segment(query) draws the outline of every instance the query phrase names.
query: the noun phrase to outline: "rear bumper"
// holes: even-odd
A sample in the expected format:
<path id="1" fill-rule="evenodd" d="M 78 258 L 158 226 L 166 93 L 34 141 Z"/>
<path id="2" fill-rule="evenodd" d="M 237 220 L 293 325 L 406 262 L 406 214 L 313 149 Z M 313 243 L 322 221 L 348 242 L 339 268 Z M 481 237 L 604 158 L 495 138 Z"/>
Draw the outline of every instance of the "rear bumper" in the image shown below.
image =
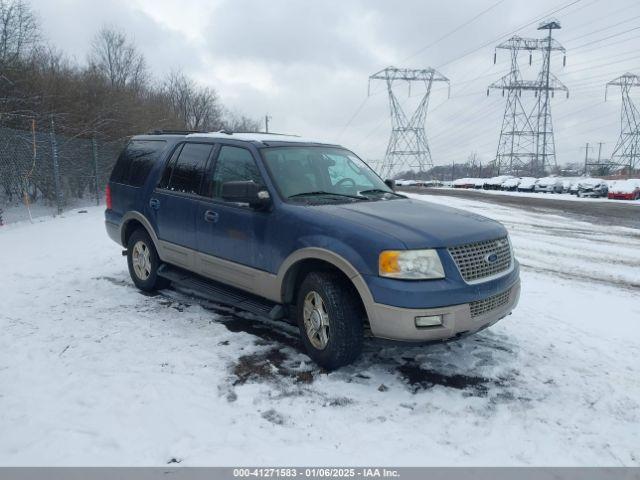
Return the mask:
<path id="1" fill-rule="evenodd" d="M 367 308 L 372 335 L 379 338 L 412 342 L 424 342 L 445 340 L 466 334 L 472 333 L 492 325 L 509 314 L 517 305 L 520 293 L 520 279 L 508 289 L 508 300 L 502 305 L 496 308 L 475 316 L 471 314 L 471 303 L 428 309 L 413 309 L 397 307 L 375 303 Z M 442 325 L 425 328 L 419 328 L 415 326 L 415 317 L 431 315 L 442 315 Z"/>
<path id="2" fill-rule="evenodd" d="M 121 241 L 120 228 L 119 224 L 111 222 L 107 220 L 105 222 L 105 226 L 108 236 L 115 242 L 121 245 Z"/>

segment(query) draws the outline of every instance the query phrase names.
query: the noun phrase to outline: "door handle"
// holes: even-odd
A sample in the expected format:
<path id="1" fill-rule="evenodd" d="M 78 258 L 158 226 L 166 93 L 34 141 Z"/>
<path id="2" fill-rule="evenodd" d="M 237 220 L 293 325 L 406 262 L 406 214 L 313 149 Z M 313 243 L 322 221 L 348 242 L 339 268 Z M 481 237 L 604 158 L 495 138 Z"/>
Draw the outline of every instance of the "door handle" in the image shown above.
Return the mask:
<path id="1" fill-rule="evenodd" d="M 210 210 L 206 210 L 204 214 L 204 220 L 211 223 L 215 223 L 217 222 L 219 218 L 219 214 L 216 212 Z"/>
<path id="2" fill-rule="evenodd" d="M 155 210 L 158 210 L 160 207 L 160 200 L 156 198 L 151 198 L 149 202 L 150 207 Z"/>

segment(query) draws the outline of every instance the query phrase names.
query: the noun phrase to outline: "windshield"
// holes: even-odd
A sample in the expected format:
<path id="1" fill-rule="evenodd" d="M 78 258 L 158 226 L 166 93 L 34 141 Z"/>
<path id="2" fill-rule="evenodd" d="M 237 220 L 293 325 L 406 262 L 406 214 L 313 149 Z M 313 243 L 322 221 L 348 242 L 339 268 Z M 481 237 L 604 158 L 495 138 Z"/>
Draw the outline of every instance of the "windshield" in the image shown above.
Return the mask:
<path id="1" fill-rule="evenodd" d="M 287 199 L 299 200 L 322 197 L 329 198 L 333 201 L 350 201 L 384 199 L 399 197 L 360 159 L 348 150 L 333 147 L 311 146 L 292 146 L 290 147 L 269 147 L 261 150 L 263 158 L 280 193 Z"/>

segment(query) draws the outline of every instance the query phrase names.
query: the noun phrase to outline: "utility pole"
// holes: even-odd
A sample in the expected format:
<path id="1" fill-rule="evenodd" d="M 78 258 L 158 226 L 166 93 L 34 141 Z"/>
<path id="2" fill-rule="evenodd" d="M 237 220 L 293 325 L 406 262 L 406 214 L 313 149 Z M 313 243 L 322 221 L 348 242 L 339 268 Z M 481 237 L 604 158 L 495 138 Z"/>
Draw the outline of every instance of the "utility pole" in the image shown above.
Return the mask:
<path id="1" fill-rule="evenodd" d="M 601 156 L 602 146 L 604 142 L 598 142 L 598 157 L 597 161 L 599 165 L 601 162 Z"/>
<path id="2" fill-rule="evenodd" d="M 50 116 L 50 133 L 51 151 L 53 166 L 54 182 L 57 210 L 59 216 L 62 212 L 62 199 L 59 168 L 58 147 L 55 132 L 55 123 L 53 113 Z"/>
<path id="3" fill-rule="evenodd" d="M 429 100 L 434 81 L 449 83 L 449 79 L 433 68 L 415 69 L 389 67 L 370 76 L 369 81 L 381 80 L 386 83 L 389 100 L 391 123 L 391 133 L 383 164 L 379 173 L 384 178 L 392 178 L 394 174 L 409 168 L 416 167 L 419 173 L 425 172 L 429 169 L 433 168 L 433 164 L 425 130 L 425 125 Z M 412 83 L 422 83 L 425 89 L 417 108 L 411 116 L 407 117 L 394 91 L 394 87 L 399 82 L 405 82 L 411 87 Z"/>
<path id="4" fill-rule="evenodd" d="M 100 204 L 99 178 L 98 157 L 98 146 L 96 137 L 94 132 L 94 136 L 92 138 L 92 147 L 93 161 L 94 179 L 95 197 L 96 201 L 96 205 Z"/>
<path id="5" fill-rule="evenodd" d="M 265 133 L 269 133 L 269 121 L 270 121 L 272 117 L 271 116 L 267 114 L 264 118 L 265 122 Z"/>
<path id="6" fill-rule="evenodd" d="M 584 176 L 588 176 L 588 154 L 590 147 L 589 142 L 587 142 L 585 147 L 583 147 L 585 150 L 585 157 Z"/>

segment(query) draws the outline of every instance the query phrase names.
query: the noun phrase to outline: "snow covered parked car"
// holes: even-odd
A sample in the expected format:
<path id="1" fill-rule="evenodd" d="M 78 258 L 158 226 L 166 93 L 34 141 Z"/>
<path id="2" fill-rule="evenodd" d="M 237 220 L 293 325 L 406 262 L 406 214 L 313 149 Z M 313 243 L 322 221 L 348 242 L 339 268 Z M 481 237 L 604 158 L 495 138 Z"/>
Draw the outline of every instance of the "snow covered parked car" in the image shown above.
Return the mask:
<path id="1" fill-rule="evenodd" d="M 475 186 L 475 180 L 470 178 L 460 178 L 462 179 L 457 179 L 452 182 L 453 189 L 454 188 L 474 188 Z"/>
<path id="2" fill-rule="evenodd" d="M 626 180 L 615 181 L 608 191 L 608 199 L 632 200 L 636 200 L 640 199 L 640 179 L 630 179 Z"/>
<path id="3" fill-rule="evenodd" d="M 585 178 L 581 177 L 571 182 L 570 186 L 569 187 L 568 193 L 572 195 L 577 195 L 578 193 L 578 186 L 580 182 Z"/>
<path id="4" fill-rule="evenodd" d="M 585 178 L 578 182 L 578 186 L 577 193 L 578 197 L 588 197 L 592 198 L 603 197 L 607 197 L 608 193 L 608 187 L 607 182 L 601 179 L 595 178 Z"/>
<path id="5" fill-rule="evenodd" d="M 517 191 L 522 192 L 533 192 L 537 181 L 538 181 L 538 179 L 534 177 L 522 177 L 520 180 L 519 185 L 518 183 Z"/>
<path id="6" fill-rule="evenodd" d="M 574 177 L 565 177 L 563 178 L 562 179 L 562 193 L 570 193 L 571 186 L 575 183 L 581 179 Z"/>
<path id="7" fill-rule="evenodd" d="M 488 178 L 484 183 L 483 188 L 487 190 L 500 190 L 503 183 L 507 180 L 514 178 L 513 176 L 509 175 L 503 175 L 499 176 Z"/>
<path id="8" fill-rule="evenodd" d="M 563 189 L 563 183 L 561 178 L 557 177 L 545 177 L 538 180 L 535 185 L 534 190 L 537 193 L 562 193 Z"/>
<path id="9" fill-rule="evenodd" d="M 508 179 L 502 183 L 501 188 L 502 190 L 509 191 L 516 191 L 522 179 L 521 178 L 517 178 L 513 177 L 515 178 Z"/>
<path id="10" fill-rule="evenodd" d="M 399 180 L 395 180 L 395 185 L 398 186 L 417 186 L 418 184 L 418 182 L 414 180 L 410 180 L 398 179 Z"/>
<path id="11" fill-rule="evenodd" d="M 481 178 L 475 178 L 477 179 L 472 179 L 474 184 L 474 189 L 483 189 L 486 183 L 487 179 Z"/>

